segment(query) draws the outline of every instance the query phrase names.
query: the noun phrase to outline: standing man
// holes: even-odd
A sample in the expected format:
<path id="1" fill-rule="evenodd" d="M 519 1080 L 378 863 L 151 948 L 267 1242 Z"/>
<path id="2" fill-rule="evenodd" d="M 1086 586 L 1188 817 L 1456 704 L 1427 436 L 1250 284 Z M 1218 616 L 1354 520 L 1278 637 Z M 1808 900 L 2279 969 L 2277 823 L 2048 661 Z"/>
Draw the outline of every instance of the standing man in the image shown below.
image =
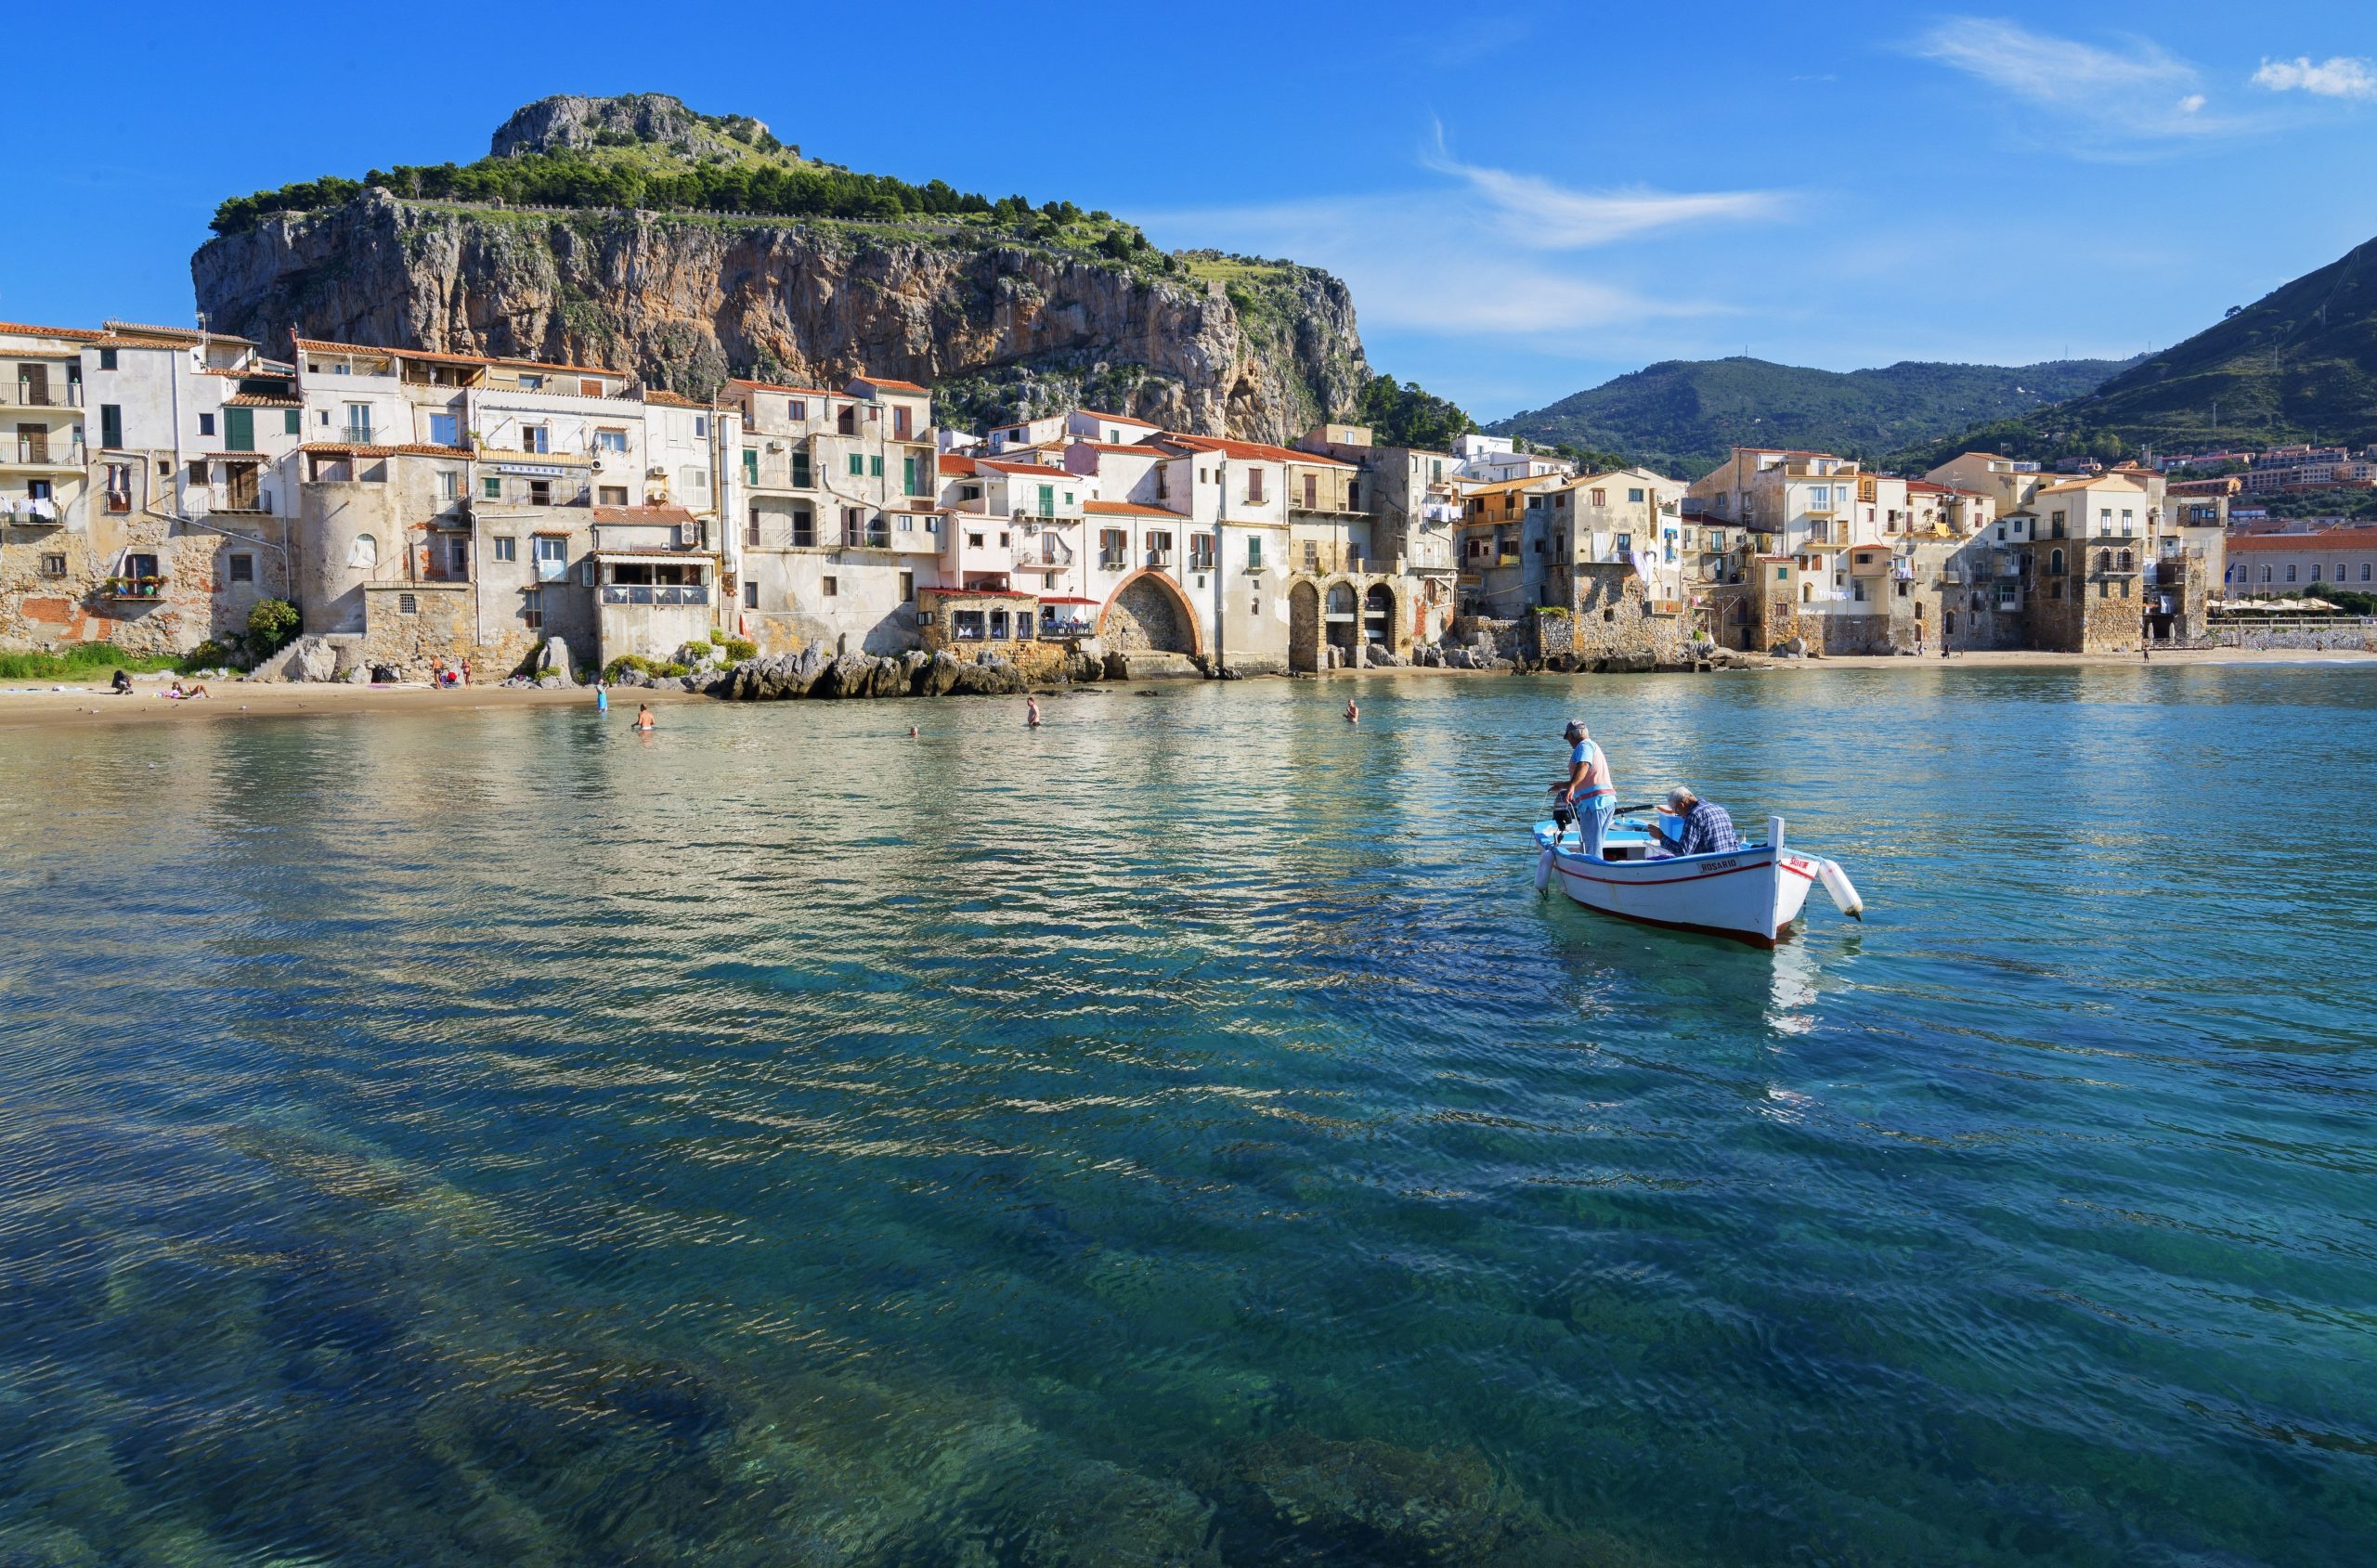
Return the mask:
<path id="1" fill-rule="evenodd" d="M 1615 808 L 1614 778 L 1603 750 L 1591 738 L 1586 725 L 1572 719 L 1564 729 L 1564 738 L 1571 744 L 1568 778 L 1553 787 L 1561 792 L 1555 803 L 1555 821 L 1567 812 L 1577 820 L 1581 852 L 1597 859 Z"/>

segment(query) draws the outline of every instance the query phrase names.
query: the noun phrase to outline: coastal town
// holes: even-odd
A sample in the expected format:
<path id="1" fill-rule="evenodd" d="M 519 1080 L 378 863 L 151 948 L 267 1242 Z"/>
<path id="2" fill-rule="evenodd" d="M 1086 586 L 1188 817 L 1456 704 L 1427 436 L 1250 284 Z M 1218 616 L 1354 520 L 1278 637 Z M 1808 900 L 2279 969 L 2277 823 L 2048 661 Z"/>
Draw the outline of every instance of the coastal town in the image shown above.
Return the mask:
<path id="1" fill-rule="evenodd" d="M 0 397 L 12 430 L 0 457 L 0 647 L 51 651 L 105 641 L 134 654 L 242 654 L 258 603 L 292 604 L 305 649 L 279 671 L 292 678 L 407 680 L 470 667 L 479 677 L 670 671 L 719 646 L 754 656 L 993 653 L 1040 673 L 1085 652 L 1145 675 L 1291 673 L 1415 664 L 1641 669 L 1688 665 L 1719 650 L 1791 656 L 2033 650 L 2089 654 L 2199 644 L 2220 604 L 2372 580 L 2377 527 L 2308 529 L 2264 515 L 2256 499 L 2294 488 L 2377 485 L 2377 460 L 2332 447 L 2050 467 L 1975 450 L 1913 476 L 1824 452 L 1743 447 L 1697 481 L 1633 467 L 1603 471 L 1500 437 L 1463 434 L 1441 451 L 1380 445 L 1359 425 L 1320 424 L 1289 446 L 1171 430 L 1121 414 L 1077 408 L 972 432 L 939 425 L 930 387 L 864 373 L 824 387 L 731 379 L 704 403 L 610 369 L 310 340 L 265 344 L 205 330 L 111 321 L 88 330 L 0 323 Z"/>

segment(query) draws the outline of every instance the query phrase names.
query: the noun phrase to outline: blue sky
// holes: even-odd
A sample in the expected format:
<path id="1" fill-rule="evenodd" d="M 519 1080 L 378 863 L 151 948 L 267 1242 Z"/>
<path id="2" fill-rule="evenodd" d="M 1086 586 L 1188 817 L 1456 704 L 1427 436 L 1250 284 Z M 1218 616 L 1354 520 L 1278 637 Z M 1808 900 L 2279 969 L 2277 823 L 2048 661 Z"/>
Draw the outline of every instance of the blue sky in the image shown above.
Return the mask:
<path id="1" fill-rule="evenodd" d="M 64 324 L 189 317 L 188 255 L 222 196 L 375 164 L 472 160 L 510 109 L 550 92 L 670 91 L 708 112 L 751 112 L 811 153 L 854 167 L 1119 212 L 1167 246 L 1209 244 L 1327 266 L 1351 283 L 1373 366 L 1459 398 L 1484 419 L 1535 406 L 1656 359 L 1739 354 L 1843 369 L 1914 357 L 2020 363 L 2060 355 L 2121 356 L 2168 343 L 2377 234 L 2377 6 L 2334 3 L 2025 5 L 1932 10 L 1881 5 L 1293 6 L 1077 6 L 573 7 L 345 31 L 335 8 L 218 10 L 124 0 L 94 36 L 81 8 L 20 6 L 9 28 L 18 58 L 81 63 L 19 106 L 51 123 L 0 164 L 8 242 L 0 252 L 0 318 Z"/>

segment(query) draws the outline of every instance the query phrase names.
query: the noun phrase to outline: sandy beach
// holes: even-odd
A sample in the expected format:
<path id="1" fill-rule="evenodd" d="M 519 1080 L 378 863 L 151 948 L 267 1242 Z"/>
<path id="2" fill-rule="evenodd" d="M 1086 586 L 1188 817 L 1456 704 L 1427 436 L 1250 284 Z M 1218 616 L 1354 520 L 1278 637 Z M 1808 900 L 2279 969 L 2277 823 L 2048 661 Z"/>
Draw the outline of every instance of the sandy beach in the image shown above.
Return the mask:
<path id="1" fill-rule="evenodd" d="M 0 730 L 43 726 L 136 722 L 155 723 L 381 713 L 416 715 L 520 707 L 592 706 L 592 689 L 582 687 L 557 691 L 482 686 L 449 691 L 409 684 L 368 686 L 213 681 L 207 699 L 174 701 L 163 698 L 170 676 L 138 676 L 132 695 L 114 696 L 103 681 L 84 684 L 23 681 L 0 684 Z M 1820 672 L 1847 669 L 2023 668 L 2071 666 L 2140 666 L 2137 656 L 2009 651 L 1960 653 L 1952 659 L 1876 656 L 1775 659 L 1771 671 L 1721 673 Z M 2377 653 L 2293 650 L 2206 649 L 2159 653 L 2146 665 L 2377 665 Z M 1336 680 L 1398 677 L 1495 679 L 1500 673 L 1398 666 L 1389 669 L 1333 672 L 1319 679 Z M 644 701 L 657 706 L 708 700 L 699 694 L 637 688 L 614 690 L 613 709 Z"/>

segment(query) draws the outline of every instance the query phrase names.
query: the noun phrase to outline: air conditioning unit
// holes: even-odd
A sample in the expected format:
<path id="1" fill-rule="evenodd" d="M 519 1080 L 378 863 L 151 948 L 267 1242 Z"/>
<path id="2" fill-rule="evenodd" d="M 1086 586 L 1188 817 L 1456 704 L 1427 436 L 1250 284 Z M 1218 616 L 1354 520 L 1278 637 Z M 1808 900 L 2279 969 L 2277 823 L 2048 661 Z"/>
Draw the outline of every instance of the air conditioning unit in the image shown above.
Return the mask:
<path id="1" fill-rule="evenodd" d="M 785 444 L 780 441 L 770 440 L 765 445 L 765 449 L 770 453 L 781 452 L 785 450 Z"/>

